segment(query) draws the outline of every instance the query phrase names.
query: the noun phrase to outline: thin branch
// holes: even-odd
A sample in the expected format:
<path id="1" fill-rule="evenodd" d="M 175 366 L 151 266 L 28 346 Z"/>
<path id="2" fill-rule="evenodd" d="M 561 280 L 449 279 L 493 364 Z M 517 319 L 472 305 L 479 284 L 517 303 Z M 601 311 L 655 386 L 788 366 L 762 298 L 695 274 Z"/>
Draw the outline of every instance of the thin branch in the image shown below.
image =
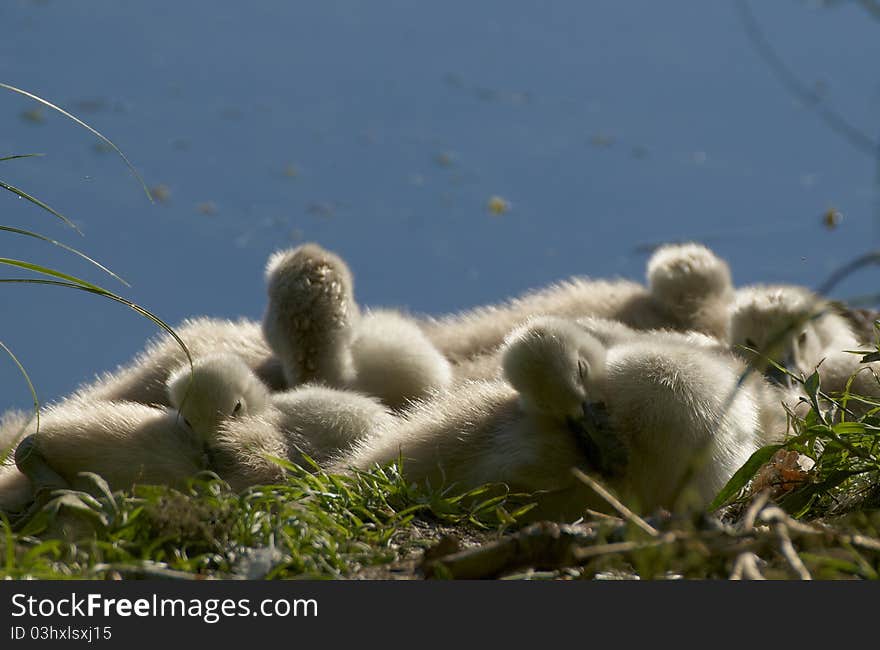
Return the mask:
<path id="1" fill-rule="evenodd" d="M 745 33 L 756 52 L 779 82 L 783 86 L 809 109 L 813 110 L 830 129 L 856 149 L 875 160 L 880 154 L 880 144 L 858 127 L 849 121 L 841 114 L 825 105 L 823 96 L 802 80 L 798 76 L 783 60 L 769 41 L 746 0 L 736 0 L 736 5 Z"/>
<path id="2" fill-rule="evenodd" d="M 767 580 L 760 571 L 758 564 L 760 559 L 754 552 L 743 552 L 737 556 L 729 578 L 731 580 L 741 580 L 745 579 L 752 580 Z"/>
<path id="3" fill-rule="evenodd" d="M 59 113 L 93 134 L 110 147 L 118 154 L 141 185 L 150 202 L 155 202 L 146 183 L 133 165 L 117 145 L 101 133 L 74 115 L 43 98 L 30 92 L 5 83 L 0 82 L 0 88 L 2 88 L 29 98 L 40 103 L 49 108 Z"/>
<path id="4" fill-rule="evenodd" d="M 571 469 L 576 478 L 586 484 L 614 508 L 624 518 L 651 536 L 656 538 L 660 535 L 659 531 L 649 524 L 642 518 L 629 509 L 603 486 L 592 478 L 576 467 Z"/>
<path id="5" fill-rule="evenodd" d="M 812 580 L 812 576 L 802 561 L 793 545 L 788 529 L 783 522 L 773 523 L 773 529 L 779 541 L 781 554 L 794 572 L 800 579 L 808 581 Z"/>
<path id="6" fill-rule="evenodd" d="M 880 3 L 876 0 L 858 0 L 859 5 L 871 16 L 876 19 L 880 21 Z"/>
<path id="7" fill-rule="evenodd" d="M 754 527 L 757 517 L 767 504 L 770 497 L 770 490 L 764 490 L 757 495 L 747 510 L 741 522 L 741 530 L 745 532 L 750 530 Z"/>
<path id="8" fill-rule="evenodd" d="M 574 554 L 578 561 L 582 563 L 587 560 L 596 557 L 615 554 L 630 553 L 658 546 L 671 544 L 679 540 L 674 534 L 667 534 L 658 539 L 645 542 L 628 541 L 589 546 L 582 548 L 575 549 Z"/>
<path id="9" fill-rule="evenodd" d="M 872 251 L 858 257 L 831 273 L 825 281 L 817 288 L 816 293 L 822 295 L 826 295 L 844 279 L 856 271 L 864 267 L 880 264 L 880 251 Z"/>

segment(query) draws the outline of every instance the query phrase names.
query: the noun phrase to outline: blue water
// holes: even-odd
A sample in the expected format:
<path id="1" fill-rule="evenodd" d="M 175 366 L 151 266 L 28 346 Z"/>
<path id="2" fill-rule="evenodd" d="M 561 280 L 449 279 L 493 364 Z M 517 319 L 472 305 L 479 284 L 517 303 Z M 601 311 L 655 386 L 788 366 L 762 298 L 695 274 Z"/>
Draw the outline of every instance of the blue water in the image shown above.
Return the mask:
<path id="1" fill-rule="evenodd" d="M 827 129 L 813 111 L 785 91 L 749 43 L 732 2 L 669 1 L 487 0 L 476 2 L 225 0 L 122 2 L 115 0 L 4 0 L 0 5 L 0 80 L 39 93 L 81 116 L 120 145 L 152 187 L 165 186 L 167 199 L 151 204 L 121 161 L 82 129 L 14 94 L 0 92 L 0 154 L 42 152 L 46 157 L 0 163 L 0 179 L 31 191 L 75 220 L 86 235 L 81 238 L 52 217 L 8 193 L 0 194 L 1 223 L 34 229 L 82 249 L 131 281 L 129 290 L 77 259 L 44 244 L 2 233 L 4 255 L 54 266 L 121 292 L 174 324 L 189 315 L 260 318 L 264 303 L 262 267 L 270 251 L 311 239 L 342 254 L 355 271 L 357 298 L 366 305 L 401 305 L 418 312 L 443 313 L 502 298 L 574 274 L 642 278 L 647 246 L 667 240 L 702 239 L 730 261 L 737 283 L 781 281 L 816 285 L 835 267 L 878 244 L 874 160 Z M 1 338 L 24 362 L 44 402 L 65 395 L 79 383 L 130 358 L 156 328 L 133 312 L 95 296 L 56 288 L 3 285 Z M 880 131 L 880 24 L 852 2 L 833 6 L 780 0 L 751 4 L 765 32 L 786 63 L 845 117 L 875 138 Z M 12 362 L 0 361 L 0 408 L 29 405 L 30 394 Z M 865 270 L 840 285 L 834 294 L 843 298 L 876 290 L 877 271 Z M 833 231 L 822 226 L 820 216 L 835 207 L 845 218 Z M 492 196 L 504 197 L 511 210 L 496 216 L 486 206 Z"/>

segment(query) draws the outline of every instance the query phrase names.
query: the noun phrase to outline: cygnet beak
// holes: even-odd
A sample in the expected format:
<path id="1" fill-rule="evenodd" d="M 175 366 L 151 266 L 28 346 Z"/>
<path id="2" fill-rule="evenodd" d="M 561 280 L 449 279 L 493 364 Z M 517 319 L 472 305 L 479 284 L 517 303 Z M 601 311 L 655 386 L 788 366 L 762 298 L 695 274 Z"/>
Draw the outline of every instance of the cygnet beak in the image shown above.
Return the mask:
<path id="1" fill-rule="evenodd" d="M 569 428 L 575 436 L 578 444 L 591 466 L 602 475 L 608 477 L 619 475 L 624 471 L 628 461 L 628 453 L 623 443 L 610 428 L 607 412 L 604 403 L 584 401 L 582 405 L 582 417 L 568 419 Z"/>
<path id="2" fill-rule="evenodd" d="M 764 372 L 766 378 L 772 383 L 782 387 L 790 389 L 792 386 L 792 378 L 789 373 L 773 364 L 768 364 Z M 790 354 L 778 364 L 783 368 L 789 369 L 794 367 L 794 360 Z"/>

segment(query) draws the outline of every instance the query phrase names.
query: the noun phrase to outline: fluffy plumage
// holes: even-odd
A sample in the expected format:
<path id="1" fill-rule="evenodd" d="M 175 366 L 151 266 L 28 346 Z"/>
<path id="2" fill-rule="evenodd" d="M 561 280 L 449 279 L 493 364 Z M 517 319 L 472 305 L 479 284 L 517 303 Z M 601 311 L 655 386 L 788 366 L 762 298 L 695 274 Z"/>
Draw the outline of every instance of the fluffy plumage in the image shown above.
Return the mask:
<path id="1" fill-rule="evenodd" d="M 354 375 L 345 387 L 377 398 L 392 408 L 399 410 L 408 406 L 410 402 L 424 398 L 436 391 L 448 388 L 452 381 L 452 369 L 450 363 L 433 345 L 414 321 L 397 312 L 389 310 L 374 310 L 366 313 L 357 325 L 351 347 Z"/>
<path id="2" fill-rule="evenodd" d="M 746 457 L 773 423 L 764 407 L 779 396 L 754 381 L 733 393 L 740 366 L 709 337 L 726 338 L 732 288 L 728 266 L 702 245 L 691 244 L 662 247 L 647 264 L 648 287 L 631 282 L 576 278 L 503 303 L 437 319 L 416 319 L 386 309 L 361 314 L 354 300 L 352 275 L 341 259 L 313 244 L 273 254 L 266 268 L 268 303 L 262 324 L 204 319 L 187 320 L 178 331 L 196 358 L 196 373 L 191 382 L 183 353 L 170 336 L 156 340 L 130 364 L 78 391 L 74 397 L 47 411 L 47 429 L 29 443 L 66 482 L 85 470 L 104 474 L 114 488 L 138 481 L 176 484 L 205 465 L 205 446 L 212 466 L 237 488 L 278 479 L 282 473 L 269 455 L 301 462 L 303 453 L 319 461 L 361 467 L 405 456 L 405 472 L 414 479 L 468 487 L 499 480 L 518 490 L 550 490 L 542 502 L 544 512 L 576 516 L 593 497 L 570 476 L 569 467 L 595 462 L 572 431 L 572 421 L 585 417 L 585 405 L 602 403 L 608 414 L 601 430 L 625 449 L 628 460 L 625 473 L 608 478 L 620 492 L 647 508 L 669 503 L 684 475 L 693 470 L 695 491 L 705 500 Z M 406 414 L 396 418 L 370 397 L 335 388 L 365 391 Z M 630 328 L 696 329 L 699 333 L 652 332 L 648 337 Z M 171 404 L 180 409 L 183 419 L 168 411 L 143 404 Z M 269 392 L 290 385 L 299 389 L 269 396 Z M 530 321 L 537 314 L 565 317 Z"/>
<path id="3" fill-rule="evenodd" d="M 880 397 L 880 364 L 874 363 L 862 364 L 860 355 L 848 353 L 847 350 L 857 350 L 863 347 L 845 317 L 838 313 L 830 303 L 804 287 L 789 285 L 754 285 L 737 291 L 731 318 L 731 343 L 745 358 L 750 358 L 750 353 L 743 351 L 740 346 L 751 348 L 798 373 L 808 376 L 818 367 L 823 389 L 834 392 L 843 392 L 851 376 L 855 375 L 850 389 L 852 393 L 872 397 Z M 756 365 L 779 379 L 779 374 L 757 359 Z M 868 407 L 851 401 L 849 407 L 857 412 L 862 412 Z"/>
<path id="4" fill-rule="evenodd" d="M 30 501 L 33 493 L 30 481 L 14 464 L 14 451 L 21 439 L 29 433 L 29 426 L 33 418 L 33 414 L 15 410 L 9 410 L 0 417 L 0 512 L 16 512 L 24 509 Z"/>
<path id="5" fill-rule="evenodd" d="M 323 462 L 348 450 L 353 444 L 389 423 L 393 418 L 386 408 L 375 400 L 360 394 L 316 385 L 305 385 L 289 391 L 270 394 L 244 362 L 231 353 L 204 357 L 196 361 L 191 376 L 187 365 L 176 372 L 169 383 L 169 394 L 183 421 L 206 446 L 212 468 L 235 488 L 280 480 L 285 471 L 271 457 L 279 458 L 306 466 L 305 455 L 317 462 Z"/>
<path id="6" fill-rule="evenodd" d="M 263 321 L 263 330 L 266 340 L 280 361 L 289 386 L 318 381 L 334 386 L 343 386 L 353 375 L 349 345 L 352 338 L 352 330 L 359 317 L 359 310 L 353 298 L 353 279 L 347 265 L 336 255 L 314 244 L 305 244 L 294 249 L 277 252 L 270 257 L 266 269 L 268 301 Z"/>
<path id="7" fill-rule="evenodd" d="M 79 388 L 74 395 L 74 399 L 137 402 L 143 404 L 168 405 L 166 386 L 170 374 L 187 360 L 184 352 L 170 335 L 164 334 L 150 342 L 132 361 L 113 372 L 102 376 L 92 383 Z M 236 353 L 268 385 L 277 391 L 286 387 L 281 365 L 274 356 L 262 334 L 260 324 L 246 319 L 235 321 L 202 317 L 184 320 L 175 330 L 195 358 L 214 353 L 223 352 Z"/>
<path id="8" fill-rule="evenodd" d="M 500 347 L 507 334 L 530 318 L 539 314 L 573 318 L 592 316 L 613 318 L 638 329 L 670 328 L 680 330 L 697 330 L 719 338 L 727 338 L 727 310 L 733 293 L 727 264 L 699 243 L 660 247 L 648 263 L 648 287 L 625 280 L 608 281 L 575 278 L 502 303 L 438 318 L 415 318 L 399 312 L 380 310 L 361 316 L 354 301 L 351 274 L 343 260 L 313 243 L 272 255 L 267 270 L 269 302 L 264 321 L 265 336 L 284 367 L 288 383 L 293 386 L 304 381 L 317 381 L 336 388 L 353 388 L 378 397 L 397 410 L 412 401 L 447 387 L 451 381 L 500 378 Z"/>
<path id="9" fill-rule="evenodd" d="M 727 315 L 733 292 L 729 268 L 726 263 L 702 245 L 690 243 L 663 246 L 654 253 L 647 266 L 648 287 L 626 280 L 612 281 L 574 278 L 496 305 L 482 307 L 443 317 L 422 319 L 420 326 L 443 354 L 456 363 L 490 352 L 498 348 L 510 332 L 533 316 L 548 315 L 573 319 L 590 316 L 614 319 L 637 329 L 654 329 L 669 328 L 682 331 L 693 330 L 726 340 L 728 323 Z"/>
<path id="10" fill-rule="evenodd" d="M 613 456 L 623 454 L 627 460 L 623 471 L 606 477 L 611 487 L 643 509 L 673 505 L 681 485 L 687 482 L 700 505 L 704 505 L 764 439 L 761 397 L 752 383 L 736 388 L 743 365 L 727 353 L 690 342 L 685 334 L 657 332 L 633 336 L 607 346 L 576 324 L 555 318 L 538 318 L 509 335 L 502 361 L 509 384 L 498 381 L 468 382 L 405 413 L 393 426 L 359 443 L 351 457 L 342 461 L 360 469 L 402 457 L 404 473 L 412 481 L 469 488 L 488 482 L 505 482 L 512 490 L 545 491 L 536 516 L 579 517 L 585 507 L 601 507 L 593 495 L 573 478 L 569 468 L 577 466 L 595 470 L 598 457 L 591 457 L 590 446 L 580 443 L 571 423 L 580 415 L 585 418 L 590 406 L 605 417 L 589 423 L 595 435 L 592 451 Z"/>
<path id="11" fill-rule="evenodd" d="M 168 399 L 171 406 L 179 412 L 186 426 L 190 428 L 204 441 L 210 441 L 222 421 L 230 417 L 240 417 L 252 413 L 259 413 L 269 406 L 270 398 L 269 390 L 238 355 L 230 353 L 219 353 L 197 358 L 191 367 L 185 364 L 172 373 L 167 382 Z"/>
<path id="12" fill-rule="evenodd" d="M 131 402 L 68 400 L 62 404 L 49 408 L 41 415 L 40 430 L 23 441 L 16 451 L 16 464 L 39 486 L 39 476 L 43 472 L 53 478 L 55 474 L 66 484 L 77 486 L 79 472 L 93 472 L 102 475 L 112 489 L 128 489 L 135 483 L 145 483 L 181 486 L 188 478 L 207 467 L 202 443 L 179 421 L 176 412 Z"/>
<path id="13" fill-rule="evenodd" d="M 285 472 L 272 458 L 280 458 L 309 468 L 307 457 L 321 465 L 326 465 L 336 458 L 347 454 L 354 445 L 388 426 L 395 417 L 376 401 L 356 393 L 312 385 L 307 385 L 275 395 L 271 407 L 259 413 L 239 418 L 230 418 L 221 424 L 210 450 L 212 466 L 233 488 L 238 489 L 253 485 L 279 482 Z"/>
<path id="14" fill-rule="evenodd" d="M 726 264 L 705 247 L 693 243 L 659 248 L 648 264 L 648 288 L 626 280 L 607 281 L 578 278 L 529 293 L 507 302 L 439 318 L 413 319 L 404 314 L 382 309 L 362 317 L 354 299 L 352 273 L 339 257 L 312 243 L 271 255 L 266 270 L 268 301 L 262 324 L 244 319 L 233 321 L 203 317 L 186 320 L 175 329 L 195 358 L 218 352 L 236 353 L 273 391 L 315 381 L 337 388 L 353 388 L 377 395 L 395 408 L 449 385 L 449 361 L 455 364 L 451 371 L 458 379 L 498 377 L 497 350 L 507 334 L 530 317 L 543 314 L 575 318 L 585 316 L 611 317 L 640 329 L 667 328 L 701 331 L 717 337 L 727 335 L 717 316 L 730 297 L 730 274 Z M 73 398 L 167 405 L 166 383 L 170 373 L 186 359 L 183 352 L 171 336 L 163 335 L 155 339 L 129 363 L 78 389 Z"/>

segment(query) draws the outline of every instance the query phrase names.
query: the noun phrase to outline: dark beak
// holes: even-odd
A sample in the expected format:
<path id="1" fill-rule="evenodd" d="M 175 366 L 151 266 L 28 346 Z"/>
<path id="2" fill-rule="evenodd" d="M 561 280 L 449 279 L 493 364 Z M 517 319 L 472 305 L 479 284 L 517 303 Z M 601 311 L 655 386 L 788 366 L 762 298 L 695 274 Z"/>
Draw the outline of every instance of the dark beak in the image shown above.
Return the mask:
<path id="1" fill-rule="evenodd" d="M 603 403 L 585 402 L 582 405 L 582 417 L 577 419 L 569 418 L 569 428 L 575 434 L 576 440 L 591 467 L 592 467 L 605 477 L 618 475 L 624 470 L 628 460 L 626 450 L 621 442 L 610 428 L 606 411 Z"/>
<path id="2" fill-rule="evenodd" d="M 764 374 L 769 381 L 784 388 L 792 388 L 792 378 L 790 374 L 772 364 L 768 364 Z M 794 368 L 794 359 L 789 355 L 777 364 L 787 369 Z"/>

